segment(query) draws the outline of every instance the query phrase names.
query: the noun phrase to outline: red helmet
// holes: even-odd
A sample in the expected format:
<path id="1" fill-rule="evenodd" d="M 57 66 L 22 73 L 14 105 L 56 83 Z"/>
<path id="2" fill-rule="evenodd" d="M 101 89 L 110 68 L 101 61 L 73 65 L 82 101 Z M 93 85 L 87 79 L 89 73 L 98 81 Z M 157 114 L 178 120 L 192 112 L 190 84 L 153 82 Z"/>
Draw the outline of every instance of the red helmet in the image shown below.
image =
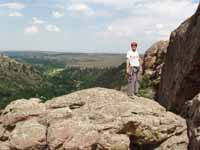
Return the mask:
<path id="1" fill-rule="evenodd" d="M 131 47 L 136 46 L 136 48 L 138 44 L 137 43 L 133 41 L 131 44 Z"/>

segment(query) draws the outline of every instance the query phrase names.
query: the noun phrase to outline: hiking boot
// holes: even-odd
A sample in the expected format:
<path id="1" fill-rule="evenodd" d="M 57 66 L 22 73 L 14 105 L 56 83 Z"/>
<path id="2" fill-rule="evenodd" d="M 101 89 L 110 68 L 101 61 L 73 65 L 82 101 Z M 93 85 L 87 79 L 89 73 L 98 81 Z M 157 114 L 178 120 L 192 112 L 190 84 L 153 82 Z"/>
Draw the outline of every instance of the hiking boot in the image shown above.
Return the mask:
<path id="1" fill-rule="evenodd" d="M 136 92 L 135 96 L 140 97 L 142 97 L 137 93 Z"/>
<path id="2" fill-rule="evenodd" d="M 135 99 L 137 97 L 134 95 L 129 95 L 130 98 Z"/>

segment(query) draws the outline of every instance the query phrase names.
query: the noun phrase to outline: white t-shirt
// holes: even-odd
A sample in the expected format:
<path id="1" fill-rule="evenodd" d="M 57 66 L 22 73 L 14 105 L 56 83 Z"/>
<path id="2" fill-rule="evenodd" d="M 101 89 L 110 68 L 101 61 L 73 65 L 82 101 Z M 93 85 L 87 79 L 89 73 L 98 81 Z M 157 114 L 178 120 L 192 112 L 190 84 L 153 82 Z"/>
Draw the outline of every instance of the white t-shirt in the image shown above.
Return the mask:
<path id="1" fill-rule="evenodd" d="M 139 55 L 137 50 L 135 51 L 130 50 L 127 52 L 127 56 L 125 56 L 129 59 L 130 63 L 131 66 L 135 66 L 139 67 L 140 65 L 139 59 Z"/>

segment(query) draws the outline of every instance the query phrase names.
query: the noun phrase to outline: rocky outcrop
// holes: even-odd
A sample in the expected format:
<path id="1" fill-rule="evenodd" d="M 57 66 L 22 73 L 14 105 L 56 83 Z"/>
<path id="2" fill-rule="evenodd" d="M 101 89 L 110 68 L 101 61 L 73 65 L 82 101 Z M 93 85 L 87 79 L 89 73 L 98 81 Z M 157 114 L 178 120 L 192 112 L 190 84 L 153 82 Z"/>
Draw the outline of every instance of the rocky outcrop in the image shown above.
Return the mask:
<path id="1" fill-rule="evenodd" d="M 170 41 L 167 52 L 165 63 L 163 68 L 162 73 L 161 81 L 158 94 L 158 101 L 167 108 L 175 112 L 180 113 L 185 102 L 193 98 L 196 94 L 200 92 L 200 35 L 200 5 L 195 14 L 190 18 L 183 23 L 176 30 L 171 33 Z"/>
<path id="2" fill-rule="evenodd" d="M 150 79 L 152 82 L 154 88 L 157 89 L 159 85 L 160 82 L 161 70 L 164 63 L 164 60 L 166 55 L 167 49 L 169 42 L 170 41 L 160 41 L 155 43 L 145 52 L 145 54 L 143 60 L 143 75 L 148 75 Z"/>
<path id="3" fill-rule="evenodd" d="M 21 150 L 42 150 L 46 149 L 51 150 L 98 150 L 125 150 L 129 149 L 136 150 L 138 149 L 143 150 L 187 150 L 188 142 L 186 123 L 184 119 L 172 113 L 168 112 L 156 102 L 145 98 L 138 98 L 132 99 L 122 92 L 110 89 L 100 88 L 95 88 L 83 90 L 59 97 L 53 99 L 43 103 L 38 99 L 31 99 L 29 100 L 23 99 L 11 102 L 1 113 L 0 120 L 0 150 L 12 150 L 16 149 Z"/>
<path id="4" fill-rule="evenodd" d="M 190 150 L 199 150 L 200 148 L 200 93 L 191 100 L 186 102 L 186 103 L 183 109 L 182 114 L 186 119 L 187 117 L 188 133 L 190 141 Z"/>
<path id="5" fill-rule="evenodd" d="M 200 33 L 200 5 L 198 9 L 194 15 L 183 23 L 176 30 L 171 33 L 170 41 L 167 52 L 165 63 L 162 71 L 162 75 L 157 100 L 164 106 L 169 110 L 173 111 L 179 114 L 188 119 L 188 132 L 190 139 L 190 147 L 189 145 L 190 150 L 195 150 L 200 149 L 200 122 L 199 124 L 200 117 L 199 96 L 200 95 L 196 96 L 200 91 Z"/>

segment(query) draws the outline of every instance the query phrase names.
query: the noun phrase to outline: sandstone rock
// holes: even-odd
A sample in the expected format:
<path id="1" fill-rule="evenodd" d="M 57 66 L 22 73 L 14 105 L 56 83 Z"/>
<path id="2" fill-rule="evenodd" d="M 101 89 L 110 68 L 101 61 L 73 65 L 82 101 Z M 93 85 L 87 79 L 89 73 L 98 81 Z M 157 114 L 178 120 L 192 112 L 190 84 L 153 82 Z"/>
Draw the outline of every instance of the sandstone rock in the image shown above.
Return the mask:
<path id="1" fill-rule="evenodd" d="M 143 60 L 143 70 L 144 68 L 143 72 L 146 74 L 150 74 L 151 76 L 153 73 L 153 71 L 157 71 L 155 69 L 159 66 L 163 64 L 165 56 L 167 52 L 167 48 L 169 43 L 169 41 L 159 41 L 155 43 L 145 52 Z"/>
<path id="2" fill-rule="evenodd" d="M 46 107 L 53 110 L 67 107 L 67 108 L 71 108 L 71 118 L 66 119 L 62 119 L 58 122 L 49 123 L 47 139 L 50 149 L 91 149 L 96 146 L 100 149 L 128 149 L 130 143 L 129 136 L 133 139 L 133 146 L 137 146 L 142 147 L 142 145 L 147 145 L 158 148 L 161 142 L 164 146 L 164 142 L 172 138 L 175 144 L 177 139 L 181 144 L 175 146 L 181 150 L 184 146 L 187 150 L 187 137 L 185 120 L 167 111 L 157 103 L 148 99 L 140 98 L 133 100 L 127 97 L 126 94 L 112 90 L 101 88 L 95 88 L 76 92 L 65 96 L 58 97 L 46 102 Z M 180 133 L 182 141 L 178 138 Z M 166 144 L 169 148 L 171 143 Z"/>
<path id="3" fill-rule="evenodd" d="M 3 140 L 4 138 L 4 134 L 6 130 L 5 129 L 3 126 L 2 122 L 0 125 L 0 139 Z"/>
<path id="4" fill-rule="evenodd" d="M 196 150 L 200 149 L 200 93 L 191 100 L 186 102 L 185 106 L 183 110 L 182 114 L 186 119 L 187 117 L 188 130 L 190 142 L 190 150 Z"/>
<path id="5" fill-rule="evenodd" d="M 166 55 L 167 49 L 169 42 L 170 41 L 159 41 L 152 45 L 145 53 L 143 60 L 143 76 L 144 74 L 149 76 L 151 81 L 153 82 L 153 86 L 157 89 L 160 82 L 161 71 L 164 61 Z"/>
<path id="6" fill-rule="evenodd" d="M 179 149 L 181 150 L 188 149 L 188 143 L 184 142 L 188 140 L 188 137 L 184 135 L 187 135 L 187 131 L 184 131 L 183 133 L 176 135 L 170 138 L 163 143 L 162 143 L 158 149 L 158 150 L 162 149 L 163 150 L 179 150 Z"/>
<path id="7" fill-rule="evenodd" d="M 39 118 L 40 117 L 44 116 L 45 112 L 46 114 L 45 106 L 40 99 L 31 99 L 29 100 L 23 99 L 15 101 L 14 101 L 9 104 L 3 111 L 2 114 L 3 114 L 1 118 L 2 118 L 2 122 L 4 126 L 14 126 L 15 124 L 16 123 L 20 121 L 27 120 L 29 118 L 34 117 L 34 116 Z"/>
<path id="8" fill-rule="evenodd" d="M 157 98 L 160 103 L 170 110 L 175 112 L 180 113 L 184 104 L 187 100 L 192 99 L 200 90 L 200 46 L 200 5 L 197 12 L 190 18 L 183 23 L 176 30 L 171 33 L 170 41 L 167 52 L 165 63 L 163 68 L 162 73 L 161 81 Z"/>
<path id="9" fill-rule="evenodd" d="M 10 144 L 8 142 L 4 142 L 0 141 L 0 150 L 11 150 L 9 146 Z"/>
<path id="10" fill-rule="evenodd" d="M 42 125 L 43 124 L 38 123 L 37 118 L 28 119 L 28 120 L 24 122 L 19 122 L 17 123 L 15 128 L 14 129 L 10 134 L 9 137 L 12 150 L 13 149 L 18 149 L 23 150 L 30 149 L 39 150 L 45 148 L 46 144 L 46 126 Z"/>
<path id="11" fill-rule="evenodd" d="M 11 102 L 2 112 L 1 116 L 0 133 L 0 140 L 5 141 L 7 141 L 6 146 L 4 142 L 2 145 L 2 148 L 0 147 L 3 150 L 3 149 L 7 150 L 6 147 L 9 147 L 11 149 L 27 150 L 28 149 L 35 150 L 44 148 L 46 145 L 46 120 L 43 120 L 45 117 L 46 112 L 44 103 L 41 103 L 42 101 L 38 99 L 33 98 L 29 100 L 23 99 Z M 42 125 L 42 119 L 43 123 Z"/>
<path id="12" fill-rule="evenodd" d="M 59 97 L 53 99 L 43 103 L 38 99 L 23 100 L 19 100 L 12 102 L 3 110 L 1 115 L 2 121 L 0 124 L 0 149 L 5 150 L 17 149 L 20 150 L 42 150 L 46 149 L 51 150 L 113 150 L 124 150 L 131 149 L 133 150 L 138 148 L 142 150 L 153 149 L 166 150 L 186 150 L 188 143 L 186 121 L 180 117 L 168 112 L 156 102 L 142 97 L 134 99 L 129 98 L 126 94 L 116 90 L 101 88 L 95 88 L 83 90 Z"/>
<path id="13" fill-rule="evenodd" d="M 192 98 L 200 92 L 200 31 L 200 5 L 195 14 L 190 18 L 180 25 L 176 30 L 171 33 L 170 41 L 167 52 L 165 63 L 162 71 L 162 75 L 157 100 L 168 109 L 180 114 L 188 120 L 188 132 L 190 140 L 190 144 L 189 149 L 194 150 L 200 149 L 200 122 L 199 124 L 200 117 L 199 97 Z"/>

